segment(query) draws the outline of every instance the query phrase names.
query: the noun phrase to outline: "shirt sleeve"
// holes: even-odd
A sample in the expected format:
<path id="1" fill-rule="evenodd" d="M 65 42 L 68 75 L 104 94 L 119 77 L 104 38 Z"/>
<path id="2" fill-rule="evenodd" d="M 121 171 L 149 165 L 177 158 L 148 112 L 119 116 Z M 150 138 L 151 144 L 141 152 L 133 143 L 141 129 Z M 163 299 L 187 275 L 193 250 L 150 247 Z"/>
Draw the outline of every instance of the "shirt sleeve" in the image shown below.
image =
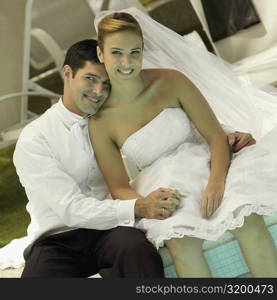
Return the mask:
<path id="1" fill-rule="evenodd" d="M 13 158 L 17 173 L 21 183 L 28 192 L 29 201 L 34 203 L 39 201 L 44 205 L 50 208 L 56 214 L 66 226 L 71 227 L 94 229 L 103 230 L 113 228 L 117 226 L 134 226 L 134 207 L 136 199 L 130 200 L 116 200 L 110 199 L 100 200 L 83 194 L 78 184 L 64 169 L 61 163 L 54 157 L 49 146 L 44 138 L 40 137 L 20 139 L 17 143 Z"/>
<path id="2" fill-rule="evenodd" d="M 230 126 L 223 124 L 221 124 L 221 126 L 224 131 L 227 135 L 231 133 L 235 132 L 235 129 L 234 129 Z"/>

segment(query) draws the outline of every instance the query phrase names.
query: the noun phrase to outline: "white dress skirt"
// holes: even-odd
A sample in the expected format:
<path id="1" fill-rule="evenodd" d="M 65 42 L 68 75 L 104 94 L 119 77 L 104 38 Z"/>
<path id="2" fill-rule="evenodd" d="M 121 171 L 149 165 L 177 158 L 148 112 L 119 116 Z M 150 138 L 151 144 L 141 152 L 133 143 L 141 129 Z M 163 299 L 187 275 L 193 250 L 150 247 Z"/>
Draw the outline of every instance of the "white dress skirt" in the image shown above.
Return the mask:
<path id="1" fill-rule="evenodd" d="M 233 156 L 226 180 L 225 191 L 221 205 L 209 219 L 203 218 L 201 214 L 201 198 L 208 181 L 210 170 L 210 154 L 208 146 L 189 120 L 185 112 L 180 108 L 166 108 L 151 121 L 139 130 L 127 138 L 121 149 L 122 153 L 142 170 L 132 183 L 132 187 L 141 194 L 145 195 L 160 187 L 178 189 L 182 196 L 179 208 L 168 218 L 164 220 L 144 219 L 137 220 L 136 227 L 146 232 L 147 238 L 158 248 L 164 245 L 164 241 L 173 238 L 187 236 L 192 236 L 208 240 L 217 240 L 225 231 L 243 226 L 245 216 L 255 213 L 262 215 L 269 215 L 277 211 L 277 128 L 272 130 L 262 138 L 257 144 L 246 147 Z"/>

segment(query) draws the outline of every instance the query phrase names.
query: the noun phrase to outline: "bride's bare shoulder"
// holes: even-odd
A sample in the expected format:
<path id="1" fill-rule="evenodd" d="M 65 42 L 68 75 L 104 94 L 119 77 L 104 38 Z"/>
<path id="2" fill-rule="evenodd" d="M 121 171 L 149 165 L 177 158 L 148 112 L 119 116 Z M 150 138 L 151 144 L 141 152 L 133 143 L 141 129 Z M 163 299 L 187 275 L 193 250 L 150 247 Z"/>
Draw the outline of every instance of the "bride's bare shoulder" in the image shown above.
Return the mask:
<path id="1" fill-rule="evenodd" d="M 90 129 L 94 129 L 105 130 L 109 128 L 109 113 L 106 112 L 106 109 L 102 108 L 94 115 L 90 117 L 88 121 L 88 125 Z"/>

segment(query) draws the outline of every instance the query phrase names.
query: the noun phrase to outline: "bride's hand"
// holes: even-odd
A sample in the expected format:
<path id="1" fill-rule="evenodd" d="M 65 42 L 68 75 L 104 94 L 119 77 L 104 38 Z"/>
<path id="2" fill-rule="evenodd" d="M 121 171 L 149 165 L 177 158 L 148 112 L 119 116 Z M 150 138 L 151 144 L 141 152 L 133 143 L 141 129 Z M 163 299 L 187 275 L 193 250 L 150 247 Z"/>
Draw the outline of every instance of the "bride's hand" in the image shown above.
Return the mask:
<path id="1" fill-rule="evenodd" d="M 220 205 L 224 194 L 225 185 L 224 181 L 220 182 L 209 182 L 204 191 L 202 198 L 201 208 L 202 210 L 202 216 L 206 218 L 209 218 L 216 210 Z"/>

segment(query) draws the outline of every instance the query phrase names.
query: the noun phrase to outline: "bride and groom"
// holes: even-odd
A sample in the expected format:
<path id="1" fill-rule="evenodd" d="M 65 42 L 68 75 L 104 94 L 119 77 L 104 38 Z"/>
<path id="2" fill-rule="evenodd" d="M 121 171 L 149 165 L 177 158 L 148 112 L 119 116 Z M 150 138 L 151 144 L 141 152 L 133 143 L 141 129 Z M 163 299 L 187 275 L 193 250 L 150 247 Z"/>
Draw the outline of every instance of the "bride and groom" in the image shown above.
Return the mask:
<path id="1" fill-rule="evenodd" d="M 157 64 L 156 54 L 162 50 L 153 44 L 164 39 L 177 41 L 173 34 L 162 28 L 164 35 L 158 39 L 150 35 L 162 29 L 146 16 L 132 8 L 133 17 L 125 14 L 110 15 L 100 21 L 98 57 L 104 63 L 112 85 L 111 94 L 105 103 L 110 87 L 103 66 L 99 65 L 92 72 L 84 69 L 90 66 L 86 63 L 75 73 L 71 64 L 64 66 L 65 85 L 72 101 L 67 103 L 65 98 L 24 131 L 18 143 L 15 154 L 15 164 L 21 181 L 26 190 L 29 201 L 27 208 L 33 218 L 27 232 L 36 242 L 29 254 L 29 274 L 33 274 L 34 265 L 40 257 L 40 265 L 48 266 L 48 271 L 54 275 L 56 271 L 53 267 L 53 249 L 67 248 L 75 238 L 68 229 L 73 227 L 103 229 L 96 251 L 107 245 L 107 229 L 120 225 L 119 219 L 127 226 L 134 224 L 134 215 L 139 218 L 136 227 L 145 231 L 149 240 L 158 248 L 165 242 L 172 254 L 177 274 L 182 277 L 199 277 L 210 276 L 208 268 L 202 257 L 201 248 L 201 238 L 215 239 L 226 230 L 235 229 L 254 275 L 276 275 L 276 250 L 271 250 L 272 241 L 266 231 L 261 219 L 257 216 L 247 218 L 243 227 L 243 218 L 253 213 L 267 214 L 277 209 L 272 197 L 274 192 L 274 173 L 268 166 L 268 161 L 276 159 L 270 147 L 273 142 L 270 138 L 264 139 L 259 147 L 247 147 L 235 156 L 228 171 L 230 160 L 228 141 L 212 111 L 199 91 L 188 78 L 173 70 L 141 70 L 142 53 L 143 49 L 151 65 Z M 187 73 L 199 84 L 201 92 L 206 90 L 201 84 L 207 85 L 207 98 L 211 107 L 227 125 L 245 125 L 244 113 L 251 115 L 250 100 L 232 99 L 241 88 L 237 80 L 223 63 L 214 65 L 214 58 L 203 55 L 190 60 L 191 51 L 197 52 L 192 45 L 187 45 L 186 51 L 182 53 L 186 61 L 175 61 L 175 70 L 179 63 L 188 68 Z M 121 253 L 107 255 L 109 269 L 101 271 L 103 276 L 156 276 L 161 273 L 161 263 L 148 243 L 145 252 L 151 253 L 153 259 L 151 272 L 141 273 L 132 264 L 133 272 L 124 272 L 120 262 Z M 251 242 L 251 231 L 255 230 L 264 234 L 263 241 L 267 243 L 269 256 L 266 266 L 261 269 L 255 258 L 247 256 L 247 248 Z M 112 196 L 116 199 L 139 199 L 126 201 L 106 200 L 96 205 L 89 203 L 88 194 L 103 199 L 106 189 L 101 173 L 96 176 L 96 165 L 87 132 L 87 120 L 78 115 L 78 110 L 93 115 L 101 105 L 103 109 L 89 120 L 90 139 L 94 147 L 97 159 Z M 133 160 L 142 170 L 130 187 L 120 156 L 120 151 Z M 64 264 L 63 276 L 85 276 L 79 272 L 81 266 L 80 259 L 68 270 L 68 260 Z M 235 135 L 237 148 L 254 143 L 249 135 L 237 133 L 229 136 L 231 140 Z M 168 44 L 163 46 L 164 55 L 158 61 L 163 68 L 177 53 L 170 53 Z M 225 98 L 219 100 L 222 91 L 221 82 L 214 82 L 215 73 L 222 74 L 221 66 L 224 73 L 222 77 Z M 161 186 L 168 187 L 153 197 L 144 198 L 149 192 Z M 149 40 L 142 33 L 136 19 L 147 28 Z M 209 70 L 196 70 L 202 59 L 204 67 L 208 60 Z M 99 92 L 89 93 L 88 83 L 96 86 Z M 90 247 L 96 243 L 95 237 L 88 242 Z M 71 134 L 66 134 L 60 126 L 65 126 Z M 238 108 L 250 107 L 245 113 Z M 110 33 L 111 24 L 117 29 Z M 206 71 L 214 74 L 206 78 Z M 93 210 L 93 221 L 88 213 Z M 113 245 L 115 238 L 108 242 Z M 150 207 L 154 213 L 148 214 Z M 107 260 L 100 259 L 102 265 Z M 37 163 L 30 164 L 34 158 Z M 257 234 L 253 238 L 262 238 Z M 182 51 L 176 47 L 175 52 Z M 263 197 L 267 191 L 264 204 Z M 86 235 L 82 232 L 78 236 Z"/>

